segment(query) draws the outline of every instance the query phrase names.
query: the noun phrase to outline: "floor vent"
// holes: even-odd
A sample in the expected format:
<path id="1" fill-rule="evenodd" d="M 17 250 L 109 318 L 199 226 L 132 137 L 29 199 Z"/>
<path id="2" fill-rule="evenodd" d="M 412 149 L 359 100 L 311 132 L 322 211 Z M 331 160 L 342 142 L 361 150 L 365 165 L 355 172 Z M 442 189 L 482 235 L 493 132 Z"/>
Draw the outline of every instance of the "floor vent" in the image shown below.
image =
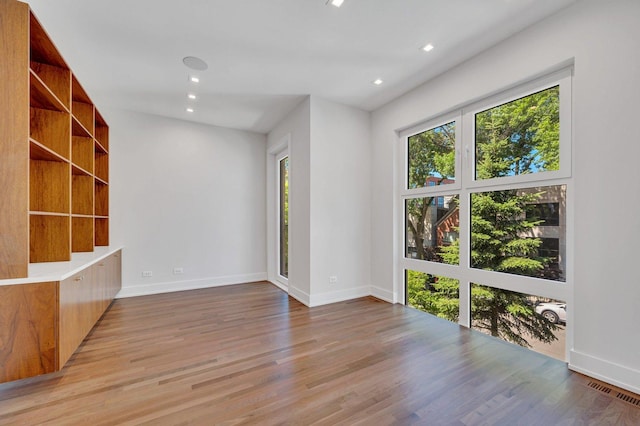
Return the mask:
<path id="1" fill-rule="evenodd" d="M 617 396 L 617 398 L 622 400 L 633 405 L 640 407 L 640 399 L 637 398 L 630 395 L 629 395 L 619 392 Z"/>
<path id="2" fill-rule="evenodd" d="M 611 388 L 600 383 L 591 381 L 588 385 L 590 387 L 604 393 L 610 394 L 612 390 Z"/>
<path id="3" fill-rule="evenodd" d="M 610 387 L 604 384 L 593 381 L 588 382 L 588 386 L 603 393 L 610 394 L 623 401 L 635 406 L 640 407 L 640 398 L 636 395 L 631 393 L 627 393 L 616 390 L 615 391 Z"/>

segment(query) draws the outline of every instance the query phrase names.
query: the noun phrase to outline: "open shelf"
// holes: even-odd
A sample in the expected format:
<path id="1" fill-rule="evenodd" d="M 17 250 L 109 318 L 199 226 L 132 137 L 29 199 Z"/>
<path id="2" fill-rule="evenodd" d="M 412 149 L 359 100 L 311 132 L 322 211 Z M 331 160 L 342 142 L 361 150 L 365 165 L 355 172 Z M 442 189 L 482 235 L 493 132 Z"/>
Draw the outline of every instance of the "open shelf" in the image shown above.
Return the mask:
<path id="1" fill-rule="evenodd" d="M 96 150 L 95 155 L 95 161 L 94 165 L 95 169 L 94 173 L 97 178 L 106 183 L 108 182 L 109 174 L 109 159 L 108 155 L 102 152 Z"/>
<path id="2" fill-rule="evenodd" d="M 95 218 L 95 246 L 109 246 L 109 219 L 104 217 L 100 218 Z"/>
<path id="3" fill-rule="evenodd" d="M 41 63 L 59 67 L 65 69 L 69 69 L 69 68 L 52 41 L 37 19 L 34 14 L 30 13 L 30 60 Z"/>
<path id="4" fill-rule="evenodd" d="M 72 136 L 72 154 L 71 158 L 73 164 L 85 170 L 90 174 L 94 174 L 94 146 L 92 138 L 77 136 Z"/>
<path id="5" fill-rule="evenodd" d="M 55 152 L 66 159 L 70 159 L 70 144 L 69 113 L 54 111 L 32 107 L 30 110 L 30 137 L 42 145 Z"/>
<path id="6" fill-rule="evenodd" d="M 68 214 L 70 207 L 70 164 L 66 162 L 54 161 L 47 161 L 36 159 L 30 159 L 30 177 L 29 181 L 30 191 L 30 211 L 37 211 Z"/>
<path id="7" fill-rule="evenodd" d="M 109 190 L 108 185 L 95 180 L 95 206 L 94 215 L 107 217 L 109 214 Z"/>
<path id="8" fill-rule="evenodd" d="M 38 142 L 30 138 L 30 159 L 34 160 L 51 161 L 64 162 L 68 162 L 65 158 L 59 155 L 59 154 L 44 146 Z"/>
<path id="9" fill-rule="evenodd" d="M 72 216 L 72 252 L 92 252 L 94 249 L 94 221 L 93 217 L 80 217 Z"/>
<path id="10" fill-rule="evenodd" d="M 82 125 L 89 135 L 89 136 L 93 136 L 94 128 L 93 105 L 81 102 L 75 101 L 75 99 L 72 103 L 72 114 L 75 119 Z"/>
<path id="11" fill-rule="evenodd" d="M 107 154 L 109 147 L 109 138 L 108 127 L 106 123 L 99 112 L 95 109 L 95 137 L 97 144 L 101 147 L 103 152 Z"/>
<path id="12" fill-rule="evenodd" d="M 71 87 L 70 83 L 71 79 L 71 71 L 68 69 L 32 61 L 30 63 L 30 70 L 32 78 L 31 82 L 32 92 L 34 87 L 34 80 L 37 80 L 46 87 L 47 91 L 53 95 L 57 101 L 61 103 L 65 111 L 69 111 L 71 104 Z"/>
<path id="13" fill-rule="evenodd" d="M 68 112 L 68 106 L 65 106 L 62 100 L 42 81 L 38 75 L 37 76 L 32 70 L 30 73 L 30 102 L 31 106 L 43 109 L 64 112 Z"/>
<path id="14" fill-rule="evenodd" d="M 72 214 L 83 215 L 93 215 L 94 205 L 94 190 L 93 192 L 94 181 L 93 177 L 89 175 L 77 173 L 80 170 L 74 168 L 72 176 Z"/>
<path id="15" fill-rule="evenodd" d="M 70 216 L 47 215 L 33 214 L 30 215 L 30 262 L 44 262 L 67 261 L 71 259 L 70 240 Z"/>

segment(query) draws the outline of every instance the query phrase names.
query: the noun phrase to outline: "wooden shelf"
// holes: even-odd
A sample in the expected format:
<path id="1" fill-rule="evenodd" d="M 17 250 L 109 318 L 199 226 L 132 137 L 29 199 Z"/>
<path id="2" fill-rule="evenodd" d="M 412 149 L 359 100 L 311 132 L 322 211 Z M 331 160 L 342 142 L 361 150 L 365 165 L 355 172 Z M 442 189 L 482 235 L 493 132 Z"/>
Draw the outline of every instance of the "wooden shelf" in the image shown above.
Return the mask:
<path id="1" fill-rule="evenodd" d="M 90 136 L 93 136 L 94 130 L 94 109 L 93 105 L 81 102 L 75 101 L 75 99 L 72 103 L 72 115 L 82 126 L 88 132 Z"/>
<path id="2" fill-rule="evenodd" d="M 69 68 L 52 41 L 43 28 L 38 20 L 33 13 L 30 13 L 30 60 L 41 63 L 59 67 L 65 69 L 69 69 Z"/>
<path id="3" fill-rule="evenodd" d="M 70 84 L 71 78 L 71 72 L 69 69 L 32 61 L 30 63 L 30 70 L 31 74 L 36 76 L 61 103 L 66 111 L 70 111 L 71 101 L 71 88 Z"/>
<path id="4" fill-rule="evenodd" d="M 97 151 L 96 150 L 94 159 L 95 159 L 94 165 L 95 169 L 95 176 L 99 179 L 105 183 L 107 183 L 109 178 L 109 158 L 107 154 Z"/>
<path id="5" fill-rule="evenodd" d="M 108 127 L 106 123 L 99 112 L 95 109 L 95 136 L 96 142 L 104 153 L 107 153 L 109 148 Z"/>
<path id="6" fill-rule="evenodd" d="M 70 235 L 70 216 L 46 215 L 30 214 L 30 262 L 46 262 L 67 261 L 71 259 Z"/>
<path id="7" fill-rule="evenodd" d="M 44 146 L 38 142 L 30 138 L 30 159 L 35 160 L 50 161 L 67 162 L 66 159 L 50 149 Z"/>
<path id="8" fill-rule="evenodd" d="M 92 135 L 87 128 L 85 128 L 83 124 L 74 116 L 72 116 L 72 135 L 75 136 L 90 138 L 92 137 Z"/>
<path id="9" fill-rule="evenodd" d="M 109 244 L 109 161 L 108 157 L 109 127 L 26 2 L 15 0 L 0 0 L 0 98 L 8 102 L 0 102 L 0 117 L 5 119 L 0 127 L 0 179 L 6 184 L 3 190 L 3 211 L 0 215 L 0 257 L 4 258 L 0 266 L 0 279 L 28 279 L 29 263 L 63 261 L 69 259 L 71 252 L 92 250 L 96 241 L 102 245 Z"/>
<path id="10" fill-rule="evenodd" d="M 109 190 L 108 185 L 102 183 L 98 181 L 95 181 L 95 206 L 94 215 L 97 216 L 105 216 L 105 217 L 109 215 Z"/>
<path id="11" fill-rule="evenodd" d="M 88 217 L 72 216 L 72 252 L 92 252 L 94 248 L 94 219 L 90 216 Z"/>
<path id="12" fill-rule="evenodd" d="M 95 217 L 95 246 L 109 246 L 109 219 L 105 217 Z"/>
<path id="13" fill-rule="evenodd" d="M 69 113 L 54 111 L 32 107 L 30 110 L 30 137 L 44 146 L 55 152 L 66 159 L 70 159 L 70 144 Z"/>
<path id="14" fill-rule="evenodd" d="M 70 164 L 66 162 L 54 161 L 47 161 L 30 159 L 30 177 L 29 181 L 30 191 L 30 210 L 68 214 L 70 207 Z"/>
<path id="15" fill-rule="evenodd" d="M 94 180 L 92 176 L 83 174 L 72 174 L 72 214 L 87 215 L 92 215 L 94 207 L 94 192 L 93 188 L 94 184 Z"/>
<path id="16" fill-rule="evenodd" d="M 45 109 L 62 112 L 68 112 L 68 106 L 65 106 L 63 102 L 32 70 L 30 73 L 30 102 L 31 106 L 42 109 Z"/>
<path id="17" fill-rule="evenodd" d="M 77 136 L 72 136 L 72 153 L 71 158 L 74 165 L 85 170 L 90 174 L 94 174 L 94 146 L 92 138 Z"/>

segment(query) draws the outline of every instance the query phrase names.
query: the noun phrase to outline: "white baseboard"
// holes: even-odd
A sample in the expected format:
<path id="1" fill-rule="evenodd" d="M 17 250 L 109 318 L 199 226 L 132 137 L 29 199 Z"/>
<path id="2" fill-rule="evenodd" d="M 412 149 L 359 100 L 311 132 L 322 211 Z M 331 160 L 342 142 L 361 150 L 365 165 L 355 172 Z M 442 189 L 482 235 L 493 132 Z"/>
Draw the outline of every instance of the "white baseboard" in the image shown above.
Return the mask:
<path id="1" fill-rule="evenodd" d="M 570 353 L 569 369 L 635 393 L 640 395 L 640 371 L 633 369 L 629 367 L 617 364 L 573 350 Z"/>
<path id="2" fill-rule="evenodd" d="M 260 281 L 265 281 L 267 278 L 267 272 L 261 273 L 247 274 L 231 276 L 215 277 L 194 280 L 157 283 L 142 285 L 137 285 L 127 286 L 125 283 L 116 298 L 124 298 L 164 293 L 198 289 L 222 286 L 237 284 Z"/>
<path id="3" fill-rule="evenodd" d="M 289 284 L 288 293 L 289 295 L 297 300 L 306 306 L 310 306 L 310 296 L 309 294 L 290 285 Z"/>
<path id="4" fill-rule="evenodd" d="M 375 297 L 382 300 L 393 304 L 395 300 L 395 296 L 393 291 L 391 291 L 379 288 L 380 287 L 371 286 L 371 293 L 370 291 L 371 296 Z"/>
<path id="5" fill-rule="evenodd" d="M 345 290 L 341 290 L 312 295 L 310 299 L 310 303 L 308 306 L 312 307 L 335 303 L 371 295 L 371 287 L 367 286 L 360 286 L 362 287 L 350 288 Z"/>
<path id="6" fill-rule="evenodd" d="M 273 280 L 269 279 L 268 281 L 272 284 L 279 288 L 283 291 L 287 293 L 288 293 L 288 286 L 282 283 L 277 280 Z"/>

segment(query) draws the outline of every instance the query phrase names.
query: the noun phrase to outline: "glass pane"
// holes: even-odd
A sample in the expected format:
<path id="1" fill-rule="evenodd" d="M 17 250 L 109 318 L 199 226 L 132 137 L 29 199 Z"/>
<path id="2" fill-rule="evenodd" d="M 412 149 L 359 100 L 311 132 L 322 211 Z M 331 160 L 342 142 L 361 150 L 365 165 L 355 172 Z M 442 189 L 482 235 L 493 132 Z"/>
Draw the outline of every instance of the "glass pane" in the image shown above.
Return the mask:
<path id="1" fill-rule="evenodd" d="M 455 182 L 455 121 L 408 137 L 408 189 L 447 184 Z"/>
<path id="2" fill-rule="evenodd" d="M 438 276 L 411 270 L 406 270 L 405 279 L 407 305 L 431 314 L 457 323 L 459 316 L 459 281 L 448 277 Z"/>
<path id="3" fill-rule="evenodd" d="M 480 269 L 559 281 L 566 281 L 566 187 L 562 185 L 476 193 L 471 195 L 471 267 Z M 539 205 L 552 205 L 555 210 L 553 214 L 546 208 L 540 210 Z"/>
<path id="4" fill-rule="evenodd" d="M 459 195 L 439 195 L 430 197 L 409 199 L 405 200 L 406 228 L 406 246 L 405 257 L 410 258 L 452 264 L 459 264 L 458 249 L 459 215 L 458 204 Z"/>
<path id="5" fill-rule="evenodd" d="M 546 171 L 559 170 L 559 134 L 560 130 L 559 113 L 559 85 L 551 88 L 475 114 L 475 145 L 476 153 L 475 176 L 477 180 L 542 172 Z"/>
<path id="6" fill-rule="evenodd" d="M 565 355 L 566 303 L 525 294 L 476 284 L 471 284 L 471 327 L 476 330 L 564 361 Z"/>
<path id="7" fill-rule="evenodd" d="M 289 163 L 288 156 L 279 161 L 279 193 L 280 197 L 279 202 L 279 225 L 280 241 L 279 245 L 280 259 L 279 274 L 284 277 L 288 277 L 288 189 L 289 191 L 288 172 Z"/>

